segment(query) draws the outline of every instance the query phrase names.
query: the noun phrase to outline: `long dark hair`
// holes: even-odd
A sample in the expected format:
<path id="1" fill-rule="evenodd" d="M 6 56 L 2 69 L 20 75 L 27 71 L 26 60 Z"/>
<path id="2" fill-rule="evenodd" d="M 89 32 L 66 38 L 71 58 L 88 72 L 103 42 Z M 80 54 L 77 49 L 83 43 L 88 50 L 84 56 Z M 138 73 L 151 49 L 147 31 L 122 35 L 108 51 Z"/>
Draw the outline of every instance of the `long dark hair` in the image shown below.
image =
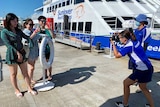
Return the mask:
<path id="1" fill-rule="evenodd" d="M 31 18 L 27 18 L 24 23 L 23 26 L 25 29 L 26 27 L 26 25 L 31 21 L 33 24 L 33 20 Z"/>
<path id="2" fill-rule="evenodd" d="M 128 38 L 126 39 L 131 39 L 132 41 L 136 41 L 136 36 L 135 36 L 132 28 L 126 28 L 124 31 L 120 32 L 120 35 L 123 37 Z"/>
<path id="3" fill-rule="evenodd" d="M 11 24 L 11 20 L 17 19 L 18 22 L 18 18 L 15 14 L 11 13 L 9 13 L 6 15 L 5 24 L 5 28 L 9 30 L 11 30 L 10 27 Z M 18 23 L 17 26 L 15 29 L 18 30 Z"/>

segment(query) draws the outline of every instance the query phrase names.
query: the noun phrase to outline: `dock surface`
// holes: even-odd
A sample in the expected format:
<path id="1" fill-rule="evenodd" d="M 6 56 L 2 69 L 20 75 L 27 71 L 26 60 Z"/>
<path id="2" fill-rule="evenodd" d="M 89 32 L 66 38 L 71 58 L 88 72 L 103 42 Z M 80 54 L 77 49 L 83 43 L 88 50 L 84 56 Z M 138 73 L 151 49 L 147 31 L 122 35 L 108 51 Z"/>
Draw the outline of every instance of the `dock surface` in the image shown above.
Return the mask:
<path id="1" fill-rule="evenodd" d="M 116 107 L 114 103 L 117 101 L 122 101 L 123 95 L 123 81 L 132 71 L 127 69 L 128 62 L 128 58 L 126 57 L 118 59 L 105 57 L 106 53 L 102 53 L 90 52 L 87 50 L 83 50 L 73 47 L 59 43 L 55 42 L 54 44 L 55 50 L 55 54 L 54 61 L 52 65 L 53 70 L 52 71 L 52 82 L 55 83 L 55 88 L 48 91 L 42 92 L 38 92 L 39 95 L 33 96 L 27 92 L 27 88 L 24 80 L 19 69 L 17 77 L 20 90 L 24 92 L 24 97 L 19 99 L 15 96 L 13 87 L 12 86 L 10 80 L 8 68 L 6 64 L 3 64 L 3 80 L 0 84 L 0 107 Z M 151 91 L 154 101 L 156 107 L 160 107 L 160 86 L 156 84 L 160 79 L 160 61 L 158 60 L 151 59 L 155 70 L 153 76 L 153 80 L 148 85 L 148 87 Z M 137 87 L 131 85 L 131 93 L 129 101 L 129 107 L 144 107 L 144 105 L 147 101 L 142 93 L 135 93 Z M 35 66 L 34 77 L 35 80 L 39 79 L 42 75 L 42 68 L 38 59 Z M 0 45 L 0 53 L 2 56 L 2 58 L 5 58 L 6 47 L 4 45 Z"/>

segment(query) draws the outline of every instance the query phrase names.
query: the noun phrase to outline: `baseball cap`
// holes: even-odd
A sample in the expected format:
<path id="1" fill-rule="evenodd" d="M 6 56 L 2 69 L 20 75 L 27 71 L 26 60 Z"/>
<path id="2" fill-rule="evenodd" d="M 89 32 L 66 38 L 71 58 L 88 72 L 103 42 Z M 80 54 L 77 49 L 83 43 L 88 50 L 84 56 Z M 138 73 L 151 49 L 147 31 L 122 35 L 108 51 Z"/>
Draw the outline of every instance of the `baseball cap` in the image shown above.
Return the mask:
<path id="1" fill-rule="evenodd" d="M 143 23 L 148 24 L 147 16 L 143 14 L 140 14 L 134 19 L 139 22 L 145 22 Z"/>

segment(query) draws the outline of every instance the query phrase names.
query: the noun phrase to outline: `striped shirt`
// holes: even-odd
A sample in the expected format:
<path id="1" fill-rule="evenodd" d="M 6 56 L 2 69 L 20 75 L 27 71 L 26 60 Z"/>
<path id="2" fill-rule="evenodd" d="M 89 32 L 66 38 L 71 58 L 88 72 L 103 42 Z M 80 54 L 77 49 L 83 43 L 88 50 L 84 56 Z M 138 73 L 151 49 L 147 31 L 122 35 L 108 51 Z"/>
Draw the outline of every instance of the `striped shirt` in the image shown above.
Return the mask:
<path id="1" fill-rule="evenodd" d="M 147 57 L 144 51 L 142 46 L 141 45 L 139 41 L 133 41 L 129 40 L 125 46 L 124 44 L 124 47 L 119 51 L 122 56 L 128 55 L 132 62 L 133 62 L 133 66 L 134 68 L 142 71 L 150 69 L 152 65 L 148 58 Z"/>
<path id="2" fill-rule="evenodd" d="M 151 33 L 150 29 L 145 26 L 140 30 L 136 29 L 135 30 L 134 35 L 135 33 L 136 39 L 141 43 L 142 47 L 144 43 L 149 43 L 149 42 L 151 38 Z"/>

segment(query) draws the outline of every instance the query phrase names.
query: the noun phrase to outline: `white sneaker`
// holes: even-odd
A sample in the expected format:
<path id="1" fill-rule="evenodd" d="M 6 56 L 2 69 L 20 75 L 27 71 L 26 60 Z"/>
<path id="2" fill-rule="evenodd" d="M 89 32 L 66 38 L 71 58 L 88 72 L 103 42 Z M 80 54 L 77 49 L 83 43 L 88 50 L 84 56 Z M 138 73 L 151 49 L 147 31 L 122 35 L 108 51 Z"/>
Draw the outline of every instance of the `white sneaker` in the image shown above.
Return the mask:
<path id="1" fill-rule="evenodd" d="M 117 102 L 114 104 L 118 107 L 130 107 L 128 106 L 124 106 L 122 102 Z"/>
<path id="2" fill-rule="evenodd" d="M 145 104 L 145 107 L 150 107 L 150 105 L 149 104 Z"/>
<path id="3" fill-rule="evenodd" d="M 158 81 L 157 84 L 160 85 L 160 81 Z"/>

